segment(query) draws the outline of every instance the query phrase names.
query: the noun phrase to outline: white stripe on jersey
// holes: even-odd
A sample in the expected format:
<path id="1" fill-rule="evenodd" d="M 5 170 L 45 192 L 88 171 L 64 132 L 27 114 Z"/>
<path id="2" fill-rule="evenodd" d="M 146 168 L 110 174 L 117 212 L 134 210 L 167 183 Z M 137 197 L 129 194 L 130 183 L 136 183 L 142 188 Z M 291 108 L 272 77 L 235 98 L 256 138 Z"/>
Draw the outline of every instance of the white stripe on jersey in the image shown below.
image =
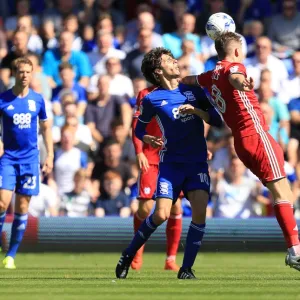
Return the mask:
<path id="1" fill-rule="evenodd" d="M 162 139 L 164 144 L 163 148 L 159 151 L 160 161 L 161 162 L 163 162 L 164 155 L 166 150 L 165 145 L 167 144 L 167 140 L 165 136 L 165 133 L 164 128 L 160 119 L 158 115 L 155 116 L 157 117 L 155 117 L 157 121 L 157 123 L 161 131 L 162 135 Z"/>
<path id="2" fill-rule="evenodd" d="M 268 137 L 263 129 L 261 125 L 257 114 L 252 105 L 245 92 L 238 91 L 238 93 L 244 105 L 251 117 L 254 124 L 254 126 L 258 134 L 260 135 L 264 145 L 271 167 L 272 171 L 274 175 L 274 179 L 276 179 L 284 177 L 281 173 L 276 156 L 271 145 Z"/>

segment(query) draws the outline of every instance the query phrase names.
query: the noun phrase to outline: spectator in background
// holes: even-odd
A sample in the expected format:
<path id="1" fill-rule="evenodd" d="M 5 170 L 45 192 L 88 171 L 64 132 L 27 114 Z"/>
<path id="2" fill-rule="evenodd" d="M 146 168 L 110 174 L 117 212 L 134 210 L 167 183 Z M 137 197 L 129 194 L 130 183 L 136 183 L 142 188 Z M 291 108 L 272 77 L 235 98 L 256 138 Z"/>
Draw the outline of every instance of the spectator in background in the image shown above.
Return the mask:
<path id="1" fill-rule="evenodd" d="M 137 49 L 133 50 L 127 54 L 127 56 L 124 62 L 125 71 L 129 76 L 131 78 L 139 77 L 143 77 L 142 71 L 141 70 L 141 66 L 144 55 L 149 52 L 152 48 L 152 43 L 153 33 L 151 30 L 147 29 L 141 29 L 139 32 L 138 38 L 139 44 Z"/>
<path id="2" fill-rule="evenodd" d="M 183 71 L 182 77 L 184 77 L 190 75 L 200 74 L 204 72 L 204 66 L 202 62 L 200 61 L 195 52 L 195 46 L 193 41 L 187 39 L 182 41 L 182 47 L 181 45 L 182 50 L 182 54 L 178 59 L 178 65 L 181 71 Z"/>
<path id="3" fill-rule="evenodd" d="M 28 35 L 26 32 L 22 31 L 16 31 L 13 36 L 13 50 L 8 53 L 3 59 L 1 63 L 0 77 L 5 85 L 8 86 L 10 82 L 10 78 L 12 75 L 12 62 L 18 58 L 32 53 L 27 49 L 28 39 Z"/>
<path id="4" fill-rule="evenodd" d="M 103 185 L 103 189 L 104 191 L 97 201 L 95 207 L 95 216 L 97 217 L 112 216 L 129 217 L 131 213 L 129 197 L 122 191 L 122 177 L 117 171 L 109 171 L 105 172 L 104 176 Z"/>
<path id="5" fill-rule="evenodd" d="M 137 77 L 132 80 L 133 84 L 134 96 L 128 99 L 128 103 L 130 104 L 131 108 L 134 108 L 136 104 L 137 98 L 138 95 L 140 91 L 146 88 L 147 88 L 147 81 L 142 77 Z"/>
<path id="6" fill-rule="evenodd" d="M 115 57 L 120 59 L 121 60 L 125 59 L 126 55 L 125 52 L 114 48 L 113 45 L 113 37 L 112 33 L 104 31 L 100 31 L 98 32 L 97 33 L 97 44 L 98 48 L 97 51 L 90 52 L 88 55 L 91 64 L 94 72 L 95 73 L 99 75 L 103 75 L 106 73 L 105 64 L 106 60 L 110 57 Z"/>
<path id="7" fill-rule="evenodd" d="M 213 208 L 213 217 L 234 218 L 243 218 L 243 219 L 255 216 L 253 204 L 257 202 L 264 204 L 269 204 L 270 200 L 260 195 L 261 193 L 261 184 L 253 179 L 244 176 L 246 169 L 242 162 L 236 156 L 231 158 L 229 168 L 226 173 L 219 173 L 215 179 L 213 184 L 217 198 Z"/>
<path id="8" fill-rule="evenodd" d="M 77 103 L 77 113 L 79 117 L 83 116 L 85 112 L 87 104 L 86 92 L 84 88 L 80 84 L 75 81 L 75 73 L 72 65 L 68 62 L 62 62 L 59 67 L 59 72 L 62 84 L 53 89 L 52 102 L 53 107 L 53 111 L 55 115 L 62 115 L 61 95 L 67 91 L 72 92 L 74 95 L 75 102 Z"/>
<path id="9" fill-rule="evenodd" d="M 0 28 L 0 64 L 2 60 L 2 59 L 6 56 L 8 52 L 7 49 L 7 41 L 5 32 Z"/>
<path id="10" fill-rule="evenodd" d="M 64 194 L 61 198 L 59 213 L 61 216 L 76 217 L 84 217 L 88 216 L 88 212 L 91 199 L 90 195 L 86 189 L 86 182 L 88 178 L 85 169 L 78 169 L 74 175 L 74 187 L 72 191 Z"/>
<path id="11" fill-rule="evenodd" d="M 64 31 L 60 34 L 59 43 L 59 48 L 51 50 L 45 51 L 43 65 L 44 71 L 51 80 L 53 88 L 62 83 L 59 74 L 59 65 L 63 62 L 68 62 L 74 67 L 75 75 L 75 80 L 84 87 L 88 86 L 89 80 L 90 75 L 91 77 L 92 72 L 90 64 L 86 54 L 80 51 L 73 51 L 72 46 L 74 39 L 74 35 L 70 32 Z"/>
<path id="12" fill-rule="evenodd" d="M 138 39 L 139 35 L 139 31 L 142 29 L 146 29 L 152 31 L 151 48 L 159 47 L 163 47 L 163 43 L 162 36 L 158 33 L 154 31 L 155 25 L 155 20 L 153 16 L 150 12 L 142 12 L 138 14 L 137 21 L 137 26 L 134 31 L 132 31 L 126 36 L 124 44 L 121 48 L 127 52 L 133 51 L 132 50 L 137 47 Z"/>
<path id="13" fill-rule="evenodd" d="M 95 0 L 83 0 L 83 7 L 81 11 L 80 11 L 78 15 L 80 23 L 83 25 L 93 25 L 96 23 L 97 15 L 95 4 Z"/>
<path id="14" fill-rule="evenodd" d="M 294 70 L 293 74 L 289 76 L 289 78 L 283 83 L 283 87 L 280 93 L 279 97 L 282 99 L 284 103 L 289 103 L 290 100 L 294 98 L 299 98 L 300 96 L 300 51 L 298 51 L 293 54 L 292 59 L 293 66 Z"/>
<path id="15" fill-rule="evenodd" d="M 98 82 L 98 89 L 99 93 L 95 101 L 88 104 L 86 111 L 85 118 L 85 122 L 89 127 L 92 133 L 94 140 L 98 143 L 102 143 L 104 139 L 109 137 L 111 133 L 110 128 L 111 123 L 116 117 L 120 117 L 124 125 L 125 130 L 126 130 L 128 134 L 132 119 L 132 111 L 129 104 L 127 103 L 126 99 L 116 95 L 111 95 L 109 92 L 110 82 L 110 78 L 107 74 L 99 77 Z"/>
<path id="16" fill-rule="evenodd" d="M 178 27 L 179 28 L 176 32 L 170 33 L 165 33 L 163 36 L 164 47 L 170 50 L 173 54 L 175 58 L 179 58 L 182 54 L 182 48 L 181 50 L 182 40 L 187 39 L 193 41 L 195 48 L 195 52 L 198 58 L 202 60 L 202 53 L 200 37 L 193 33 L 195 28 L 195 24 L 196 20 L 194 15 L 187 13 L 185 13 L 180 20 Z"/>
<path id="17" fill-rule="evenodd" d="M 90 25 L 86 24 L 88 25 L 84 25 L 82 32 L 82 39 L 83 37 L 82 46 L 82 51 L 86 53 L 88 53 L 94 51 L 97 47 L 97 45 L 95 41 L 95 35 L 94 28 Z"/>
<path id="18" fill-rule="evenodd" d="M 80 51 L 82 48 L 82 39 L 79 35 L 78 33 L 79 27 L 79 23 L 77 15 L 71 14 L 67 16 L 66 16 L 63 21 L 63 30 L 70 32 L 74 35 L 74 39 L 72 45 L 72 50 L 75 51 Z"/>
<path id="19" fill-rule="evenodd" d="M 246 40 L 247 46 L 247 57 L 253 57 L 255 54 L 255 43 L 257 38 L 263 35 L 264 30 L 264 26 L 262 22 L 258 20 L 252 20 L 254 21 L 250 21 L 244 24 L 243 33 L 244 36 Z"/>
<path id="20" fill-rule="evenodd" d="M 36 32 L 33 27 L 32 21 L 32 17 L 30 15 L 26 15 L 18 18 L 17 23 L 17 29 L 21 31 L 23 31 L 27 33 L 29 37 L 27 48 L 31 51 L 35 53 L 40 54 L 43 52 L 43 44 L 42 40 L 38 34 L 36 34 Z"/>
<path id="21" fill-rule="evenodd" d="M 81 168 L 87 168 L 87 155 L 82 151 L 75 147 L 74 148 L 75 140 L 75 129 L 70 126 L 64 126 L 61 131 L 61 146 L 55 151 L 54 160 L 54 173 L 49 184 L 53 186 L 56 183 L 58 195 L 61 196 L 66 193 L 71 192 L 74 188 L 74 180 L 73 182 L 74 174 Z"/>
<path id="22" fill-rule="evenodd" d="M 274 16 L 269 27 L 268 36 L 273 42 L 273 46 L 276 52 L 285 53 L 284 57 L 290 56 L 290 50 L 300 50 L 300 14 L 297 10 L 296 0 L 283 0 L 282 4 L 283 8 L 282 14 Z"/>
<path id="23" fill-rule="evenodd" d="M 41 36 L 43 44 L 43 48 L 44 48 L 46 52 L 47 50 L 57 48 L 59 45 L 59 43 L 56 37 L 55 29 L 53 21 L 50 19 L 46 19 L 43 23 L 41 29 Z"/>
<path id="24" fill-rule="evenodd" d="M 254 79 L 254 89 L 258 88 L 260 84 L 260 78 L 262 70 L 267 69 L 271 71 L 272 77 L 272 82 L 271 87 L 274 93 L 278 93 L 282 87 L 284 81 L 288 78 L 288 74 L 286 69 L 284 63 L 270 53 L 272 53 L 272 44 L 271 40 L 267 37 L 261 37 L 257 38 L 256 43 L 256 55 L 252 58 L 246 59 L 245 63 L 247 70 L 247 74 Z"/>

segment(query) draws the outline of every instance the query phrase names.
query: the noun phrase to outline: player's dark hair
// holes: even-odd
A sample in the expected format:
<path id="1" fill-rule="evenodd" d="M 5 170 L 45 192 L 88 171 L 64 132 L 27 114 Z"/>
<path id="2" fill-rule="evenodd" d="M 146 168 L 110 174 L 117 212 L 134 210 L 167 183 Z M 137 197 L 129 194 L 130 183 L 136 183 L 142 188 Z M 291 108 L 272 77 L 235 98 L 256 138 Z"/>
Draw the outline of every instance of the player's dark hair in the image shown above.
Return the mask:
<path id="1" fill-rule="evenodd" d="M 69 69 L 73 70 L 73 66 L 68 62 L 64 62 L 60 64 L 59 67 L 59 72 L 60 72 L 65 69 Z"/>
<path id="2" fill-rule="evenodd" d="M 230 42 L 233 41 L 241 43 L 241 39 L 240 36 L 233 32 L 226 32 L 221 35 L 215 40 L 215 47 L 218 54 L 219 59 L 224 59 L 227 54 L 227 47 Z"/>
<path id="3" fill-rule="evenodd" d="M 161 64 L 162 56 L 163 54 L 171 56 L 173 59 L 173 55 L 170 50 L 166 49 L 162 47 L 158 47 L 153 49 L 144 56 L 142 63 L 141 70 L 143 74 L 147 81 L 155 85 L 159 86 L 160 82 L 158 76 L 155 72 L 156 69 L 160 69 L 161 68 Z"/>
<path id="4" fill-rule="evenodd" d="M 33 70 L 33 65 L 31 61 L 31 59 L 30 61 L 27 57 L 23 56 L 25 57 L 21 57 L 16 59 L 12 62 L 12 70 L 14 73 L 19 69 L 20 65 L 24 64 L 29 65 L 30 65 Z"/>

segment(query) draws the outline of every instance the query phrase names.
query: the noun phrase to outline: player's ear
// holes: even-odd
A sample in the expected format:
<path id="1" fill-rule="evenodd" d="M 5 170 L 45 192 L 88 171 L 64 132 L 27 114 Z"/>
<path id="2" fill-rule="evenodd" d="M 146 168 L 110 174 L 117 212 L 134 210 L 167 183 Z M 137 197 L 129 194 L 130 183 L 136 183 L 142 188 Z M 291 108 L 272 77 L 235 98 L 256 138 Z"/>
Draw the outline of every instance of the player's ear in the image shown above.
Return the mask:
<path id="1" fill-rule="evenodd" d="M 154 70 L 154 73 L 157 74 L 162 74 L 162 70 L 157 68 L 157 69 Z"/>
<path id="2" fill-rule="evenodd" d="M 235 56 L 238 57 L 239 57 L 239 52 L 238 48 L 235 48 Z"/>

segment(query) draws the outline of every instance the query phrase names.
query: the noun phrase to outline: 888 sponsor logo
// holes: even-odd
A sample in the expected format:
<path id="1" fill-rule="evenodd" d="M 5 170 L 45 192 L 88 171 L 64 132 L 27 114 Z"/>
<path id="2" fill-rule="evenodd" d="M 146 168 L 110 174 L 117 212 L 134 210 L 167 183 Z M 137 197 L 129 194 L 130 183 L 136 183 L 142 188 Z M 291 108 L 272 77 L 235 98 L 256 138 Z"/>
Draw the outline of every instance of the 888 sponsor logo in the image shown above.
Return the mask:
<path id="1" fill-rule="evenodd" d="M 194 115 L 190 114 L 184 114 L 179 112 L 179 108 L 174 108 L 173 107 L 172 112 L 174 119 L 179 119 L 182 120 L 180 121 L 184 123 L 186 122 L 194 119 Z"/>
<path id="2" fill-rule="evenodd" d="M 13 122 L 19 129 L 30 128 L 31 126 L 31 114 L 29 113 L 15 113 L 13 116 Z"/>

